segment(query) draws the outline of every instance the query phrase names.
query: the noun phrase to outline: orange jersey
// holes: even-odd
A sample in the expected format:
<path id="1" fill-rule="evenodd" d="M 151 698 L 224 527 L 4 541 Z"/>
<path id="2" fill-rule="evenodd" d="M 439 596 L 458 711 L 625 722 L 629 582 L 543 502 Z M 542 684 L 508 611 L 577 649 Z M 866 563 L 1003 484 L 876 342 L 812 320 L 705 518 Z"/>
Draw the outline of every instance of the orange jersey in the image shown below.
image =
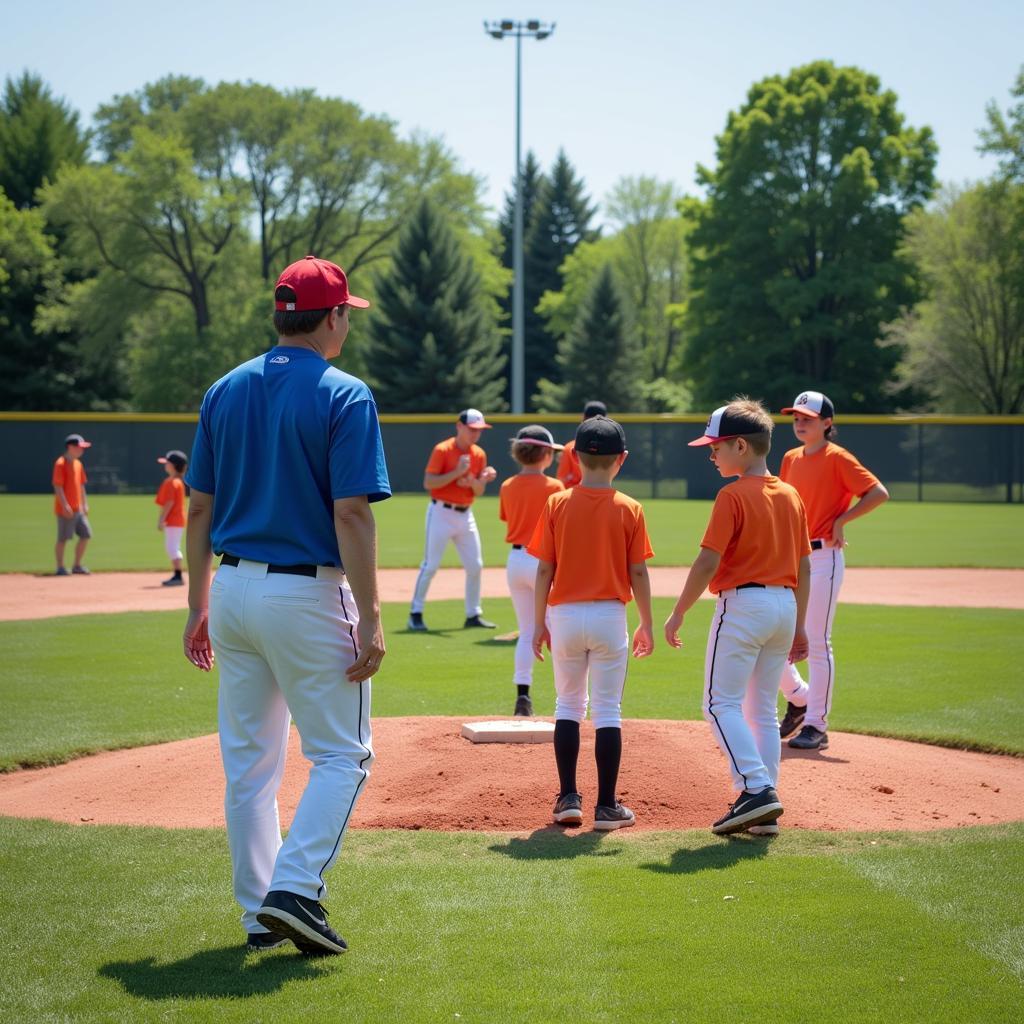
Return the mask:
<path id="1" fill-rule="evenodd" d="M 549 605 L 604 600 L 618 600 L 625 604 L 632 600 L 629 565 L 642 563 L 653 556 L 642 507 L 639 502 L 612 488 L 575 487 L 552 494 L 548 499 L 528 547 L 528 552 L 541 560 L 555 564 L 554 578 L 548 600 Z"/>
<path id="2" fill-rule="evenodd" d="M 849 451 L 829 441 L 824 448 L 810 455 L 805 455 L 803 447 L 788 450 L 783 457 L 779 477 L 797 490 L 805 506 L 810 536 L 816 539 L 831 540 L 834 520 L 848 510 L 854 498 L 860 498 L 880 482 Z"/>
<path id="3" fill-rule="evenodd" d="M 84 467 L 79 459 L 71 459 L 61 456 L 56 459 L 53 469 L 52 480 L 52 485 L 62 487 L 67 501 L 73 511 L 78 512 L 82 506 L 82 487 L 87 481 L 87 477 Z M 63 506 L 55 494 L 54 507 L 55 513 L 59 516 L 63 514 Z"/>
<path id="4" fill-rule="evenodd" d="M 185 504 L 185 488 L 182 479 L 168 477 L 161 484 L 154 502 L 162 507 L 172 500 L 173 505 L 164 522 L 166 526 L 181 527 L 186 525 L 184 508 Z"/>
<path id="5" fill-rule="evenodd" d="M 529 544 L 548 498 L 552 493 L 564 490 L 561 482 L 542 473 L 521 473 L 507 479 L 502 483 L 499 494 L 499 518 L 507 523 L 506 542 L 525 546 Z"/>
<path id="6" fill-rule="evenodd" d="M 709 587 L 713 594 L 747 583 L 797 588 L 800 559 L 811 552 L 804 505 L 795 489 L 774 476 L 744 476 L 722 488 L 717 495 L 701 546 L 719 554 L 722 559 Z"/>
<path id="7" fill-rule="evenodd" d="M 458 447 L 454 436 L 435 446 L 428 461 L 425 472 L 438 475 L 448 473 L 455 469 L 460 457 L 465 454 L 469 454 L 470 462 L 469 474 L 477 477 L 486 466 L 486 455 L 483 449 L 474 443 L 467 453 Z M 467 506 L 473 503 L 475 496 L 471 489 L 457 485 L 457 481 L 453 481 L 443 487 L 430 490 L 431 497 L 440 501 L 462 506 Z"/>
<path id="8" fill-rule="evenodd" d="M 575 451 L 575 440 L 569 440 L 564 447 L 557 471 L 557 477 L 567 489 L 575 486 L 582 481 L 582 472 L 578 456 Z"/>

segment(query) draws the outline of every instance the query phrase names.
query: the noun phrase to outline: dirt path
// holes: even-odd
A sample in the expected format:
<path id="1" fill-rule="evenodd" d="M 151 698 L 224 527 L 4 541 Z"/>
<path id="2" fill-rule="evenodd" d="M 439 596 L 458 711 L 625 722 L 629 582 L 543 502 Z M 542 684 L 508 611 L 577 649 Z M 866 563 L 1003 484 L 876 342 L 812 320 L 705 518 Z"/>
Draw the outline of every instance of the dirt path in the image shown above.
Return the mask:
<path id="1" fill-rule="evenodd" d="M 73 577 L 36 576 L 25 574 L 0 574 L 0 620 L 36 619 L 79 614 L 182 609 L 186 606 L 185 588 L 166 588 L 160 585 L 167 573 L 110 573 Z M 1024 569 L 901 569 L 849 568 L 846 572 L 841 598 L 844 603 L 1024 609 Z M 386 602 L 407 602 L 411 598 L 416 576 L 415 569 L 386 569 L 380 571 L 381 597 Z M 685 577 L 686 567 L 651 567 L 653 595 L 677 597 Z M 461 569 L 441 569 L 434 578 L 430 593 L 431 600 L 461 598 L 465 579 Z M 483 576 L 484 598 L 507 597 L 504 568 L 485 568 Z"/>
<path id="2" fill-rule="evenodd" d="M 833 732 L 827 753 L 784 750 L 779 789 L 786 807 L 783 826 L 822 830 L 926 830 L 1010 821 L 1024 818 L 1024 759 L 969 753 L 920 744 Z M 530 831 L 548 825 L 556 778 L 550 744 L 473 744 L 460 736 L 461 718 L 380 718 L 373 723 L 377 763 L 351 823 L 358 828 L 500 831 Z M 223 827 L 223 780 L 216 735 L 87 757 L 59 767 L 0 775 L 0 815 L 45 818 L 70 823 L 150 825 L 168 827 Z M 725 764 L 704 722 L 634 720 L 625 722 L 620 798 L 637 813 L 637 829 L 707 828 L 722 812 L 731 798 Z M 290 821 L 308 774 L 294 731 L 280 799 L 283 825 Z M 596 790 L 592 728 L 583 728 L 580 782 L 589 818 Z"/>

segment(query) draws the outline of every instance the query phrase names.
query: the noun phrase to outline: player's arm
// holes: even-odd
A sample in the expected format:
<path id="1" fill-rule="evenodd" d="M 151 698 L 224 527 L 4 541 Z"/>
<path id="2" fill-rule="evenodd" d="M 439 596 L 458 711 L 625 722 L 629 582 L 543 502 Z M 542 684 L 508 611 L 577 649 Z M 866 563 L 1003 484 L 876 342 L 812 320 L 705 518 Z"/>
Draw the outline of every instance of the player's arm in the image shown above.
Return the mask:
<path id="1" fill-rule="evenodd" d="M 646 561 L 630 565 L 630 578 L 632 590 L 636 601 L 640 621 L 633 637 L 632 653 L 634 657 L 645 657 L 652 653 L 654 646 L 652 629 L 651 586 L 648 568 Z"/>
<path id="2" fill-rule="evenodd" d="M 550 636 L 546 623 L 547 602 L 553 580 L 555 568 L 555 563 L 547 561 L 539 560 L 535 583 L 535 625 L 533 643 L 533 652 L 536 660 L 543 661 L 543 647 L 546 644 L 550 650 Z"/>
<path id="3" fill-rule="evenodd" d="M 805 626 L 806 611 L 809 599 L 810 581 L 810 557 L 805 555 L 800 558 L 798 573 L 798 583 L 795 593 L 797 612 L 794 639 L 788 659 L 792 664 L 807 658 L 809 646 Z"/>
<path id="4" fill-rule="evenodd" d="M 671 613 L 664 626 L 665 637 L 670 646 L 678 648 L 683 645 L 677 634 L 682 625 L 685 615 L 701 596 L 713 578 L 720 564 L 721 556 L 718 552 L 702 547 L 691 567 L 682 591 Z"/>
<path id="5" fill-rule="evenodd" d="M 174 500 L 172 499 L 163 504 L 158 515 L 158 522 L 157 526 L 158 530 L 163 530 L 166 524 L 166 521 L 174 506 Z"/>
<path id="6" fill-rule="evenodd" d="M 209 585 L 213 555 L 211 537 L 214 496 L 192 488 L 188 510 L 186 532 L 186 554 L 189 572 L 188 608 L 189 612 L 183 637 L 184 655 L 191 663 L 203 671 L 208 671 L 212 668 L 214 657 L 208 631 Z"/>
<path id="7" fill-rule="evenodd" d="M 369 678 L 377 672 L 385 654 L 385 644 L 381 622 L 377 578 L 377 548 L 375 520 L 367 496 L 360 496 L 336 499 L 334 503 L 334 522 L 336 535 L 346 574 L 359 614 L 357 632 L 358 646 L 356 661 L 345 671 L 349 682 L 358 683 Z"/>
<path id="8" fill-rule="evenodd" d="M 59 484 L 54 484 L 54 493 L 63 510 L 64 517 L 69 517 L 74 513 L 66 497 L 63 486 Z"/>
<path id="9" fill-rule="evenodd" d="M 874 510 L 888 500 L 890 496 L 888 491 L 881 483 L 877 483 L 861 496 L 860 499 L 834 521 L 833 526 L 831 543 L 833 547 L 843 547 L 845 543 L 845 527 L 848 523 L 865 515 Z"/>
<path id="10" fill-rule="evenodd" d="M 84 514 L 88 515 L 89 509 L 86 484 L 83 482 L 80 489 L 81 490 L 82 510 Z"/>

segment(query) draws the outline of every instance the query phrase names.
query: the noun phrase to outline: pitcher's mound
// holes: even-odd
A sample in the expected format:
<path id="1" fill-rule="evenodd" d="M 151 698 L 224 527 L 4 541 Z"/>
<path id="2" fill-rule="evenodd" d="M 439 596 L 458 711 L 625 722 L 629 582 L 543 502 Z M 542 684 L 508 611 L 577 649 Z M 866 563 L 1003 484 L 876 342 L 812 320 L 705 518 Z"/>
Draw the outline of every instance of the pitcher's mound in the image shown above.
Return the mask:
<path id="1" fill-rule="evenodd" d="M 821 754 L 784 749 L 779 791 L 786 808 L 782 823 L 788 827 L 829 830 L 922 830 L 1019 820 L 1024 808 L 1024 759 L 964 752 L 920 744 L 831 732 L 831 749 Z M 351 822 L 356 828 L 504 831 L 529 831 L 548 824 L 558 784 L 550 744 L 473 744 L 459 735 L 464 718 L 378 718 L 373 725 L 377 762 Z M 0 815 L 49 818 L 57 821 L 186 827 L 223 827 L 223 779 L 216 735 L 89 757 L 59 767 L 0 775 Z M 624 723 L 620 799 L 636 812 L 637 829 L 707 828 L 732 799 L 724 761 L 704 722 L 633 720 Z M 280 796 L 282 824 L 288 825 L 309 772 L 293 731 L 288 764 Z M 583 726 L 579 781 L 583 796 L 587 829 L 596 793 L 592 727 Z"/>

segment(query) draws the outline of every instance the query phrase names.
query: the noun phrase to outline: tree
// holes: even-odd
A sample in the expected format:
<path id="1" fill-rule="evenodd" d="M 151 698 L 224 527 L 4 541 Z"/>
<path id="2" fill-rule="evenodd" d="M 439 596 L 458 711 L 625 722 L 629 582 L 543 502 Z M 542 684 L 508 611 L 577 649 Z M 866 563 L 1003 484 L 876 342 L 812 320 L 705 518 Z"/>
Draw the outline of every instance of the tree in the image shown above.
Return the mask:
<path id="1" fill-rule="evenodd" d="M 900 253 L 904 217 L 931 194 L 936 148 L 930 129 L 907 127 L 894 95 L 863 70 L 820 61 L 754 84 L 741 110 L 729 114 L 725 131 L 717 140 L 717 169 L 699 168 L 698 179 L 707 189 L 706 201 L 687 200 L 684 210 L 693 223 L 691 297 L 686 358 L 699 402 L 711 407 L 739 390 L 758 395 L 777 407 L 812 385 L 828 393 L 841 409 L 881 411 L 899 400 L 887 388 L 900 356 L 898 348 L 878 344 L 880 328 L 916 297 L 908 263 Z"/>
<path id="2" fill-rule="evenodd" d="M 528 151 L 522 168 L 523 216 L 523 227 L 524 243 L 532 228 L 534 207 L 543 179 L 540 165 L 532 151 Z M 502 258 L 503 265 L 509 269 L 513 269 L 513 249 L 516 185 L 515 180 L 505 197 L 505 205 L 499 220 L 499 227 L 503 241 Z M 506 305 L 510 315 L 511 309 L 510 302 Z"/>
<path id="3" fill-rule="evenodd" d="M 979 131 L 981 142 L 979 150 L 984 153 L 994 154 L 1001 158 L 1000 171 L 1004 178 L 1018 182 L 1024 182 L 1024 66 L 1022 65 L 1010 94 L 1018 101 L 1003 114 L 994 100 L 986 108 L 987 126 Z"/>
<path id="4" fill-rule="evenodd" d="M 598 395 L 610 408 L 630 410 L 634 408 L 639 394 L 639 370 L 635 343 L 624 303 L 610 263 L 605 263 L 595 277 L 586 300 L 581 307 L 572 328 L 559 345 L 557 357 L 559 380 L 541 379 L 534 402 L 541 412 L 577 411 L 589 400 Z"/>
<path id="5" fill-rule="evenodd" d="M 598 233 L 589 227 L 597 208 L 589 205 L 582 180 L 576 178 L 574 169 L 564 152 L 560 151 L 550 175 L 543 182 L 534 205 L 532 226 L 525 244 L 524 264 L 525 318 L 525 394 L 533 395 L 542 376 L 557 384 L 561 370 L 556 360 L 557 340 L 547 330 L 537 305 L 545 292 L 559 290 L 561 283 L 559 268 L 580 242 L 596 239 Z"/>
<path id="6" fill-rule="evenodd" d="M 78 115 L 64 100 L 54 98 L 42 78 L 25 71 L 19 79 L 6 78 L 0 105 L 0 188 L 16 207 L 23 209 L 36 205 L 36 192 L 45 182 L 54 180 L 59 169 L 66 164 L 76 165 L 84 162 L 87 150 L 87 137 L 78 125 Z"/>
<path id="7" fill-rule="evenodd" d="M 907 352 L 901 368 L 901 381 L 930 390 L 942 410 L 1014 415 L 1024 411 L 1024 250 L 1020 247 L 1024 231 L 1024 186 L 998 181 L 961 191 L 948 187 L 933 208 L 911 214 L 906 248 L 929 290 L 926 299 L 891 325 L 887 336 Z"/>
<path id="8" fill-rule="evenodd" d="M 437 412 L 472 405 L 495 412 L 504 409 L 504 363 L 493 311 L 488 307 L 479 275 L 436 205 L 424 198 L 402 229 L 389 269 L 375 278 L 375 290 L 379 308 L 370 325 L 371 341 L 367 356 L 368 374 L 379 406 L 389 412 Z"/>

